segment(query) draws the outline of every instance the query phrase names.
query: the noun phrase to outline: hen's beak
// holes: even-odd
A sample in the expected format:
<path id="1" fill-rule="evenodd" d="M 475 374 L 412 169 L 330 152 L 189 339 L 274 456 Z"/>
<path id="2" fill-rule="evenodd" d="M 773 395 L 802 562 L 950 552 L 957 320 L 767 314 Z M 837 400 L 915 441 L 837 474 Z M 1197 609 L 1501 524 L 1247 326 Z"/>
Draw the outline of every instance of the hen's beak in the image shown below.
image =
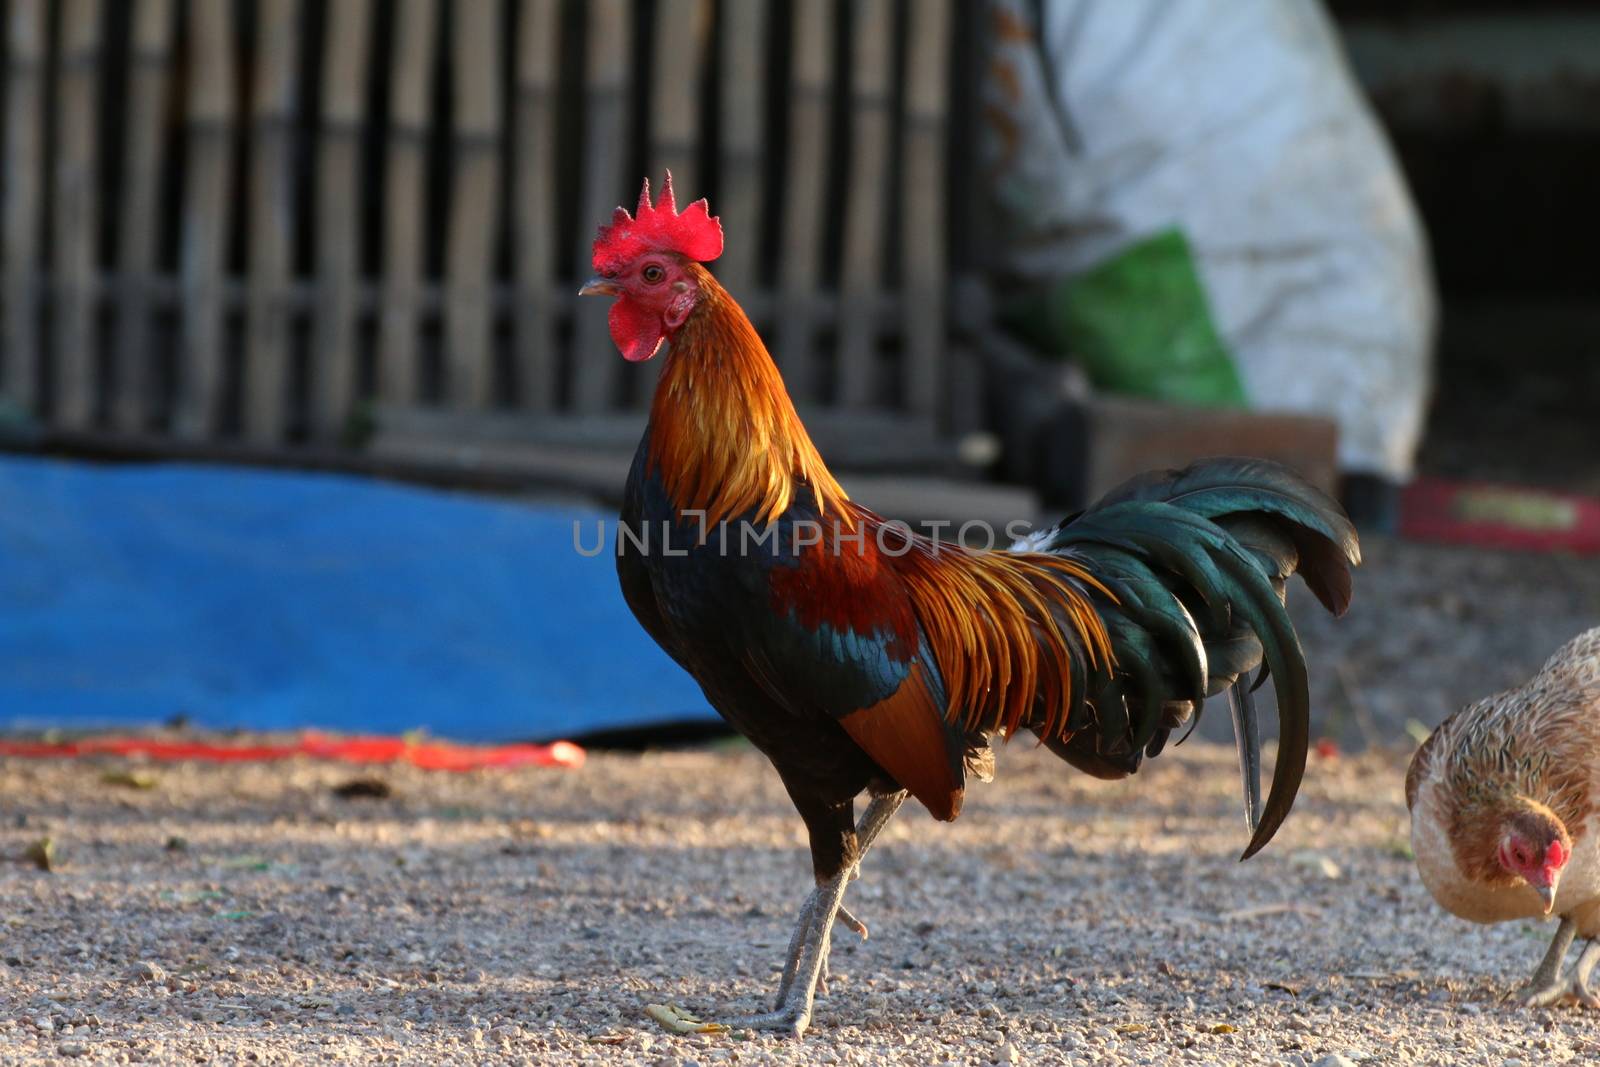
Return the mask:
<path id="1" fill-rule="evenodd" d="M 579 295 L 584 296 L 602 295 L 607 296 L 616 296 L 621 294 L 622 290 L 615 282 L 602 276 L 597 275 L 587 281 L 579 291 Z"/>
<path id="2" fill-rule="evenodd" d="M 1552 912 L 1556 898 L 1557 888 L 1557 884 L 1553 883 L 1547 886 L 1539 886 L 1535 887 L 1544 903 L 1544 911 L 1547 916 Z"/>

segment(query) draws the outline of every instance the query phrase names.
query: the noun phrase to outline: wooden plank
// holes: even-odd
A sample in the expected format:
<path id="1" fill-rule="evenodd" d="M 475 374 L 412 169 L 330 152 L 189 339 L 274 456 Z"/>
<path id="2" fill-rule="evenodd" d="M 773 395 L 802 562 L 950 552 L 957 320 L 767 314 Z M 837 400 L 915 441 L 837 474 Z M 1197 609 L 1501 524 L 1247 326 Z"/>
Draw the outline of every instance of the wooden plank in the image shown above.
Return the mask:
<path id="1" fill-rule="evenodd" d="M 315 269 L 320 295 L 313 317 L 311 357 L 311 433 L 328 440 L 340 437 L 352 410 L 356 374 L 354 293 L 359 269 L 359 148 L 372 21 L 370 0 L 342 0 L 325 6 L 327 22 L 322 59 L 322 95 L 316 181 Z"/>
<path id="2" fill-rule="evenodd" d="M 180 271 L 183 292 L 173 434 L 183 438 L 213 437 L 220 414 L 222 311 L 221 289 L 224 275 L 234 114 L 235 34 L 232 3 L 190 3 L 188 9 L 190 81 L 187 108 L 187 168 L 184 181 L 183 232 Z"/>
<path id="3" fill-rule="evenodd" d="M 300 0 L 260 0 L 258 8 L 258 42 L 252 98 L 253 151 L 249 179 L 248 292 L 245 320 L 244 392 L 242 409 L 243 431 L 246 438 L 266 444 L 280 440 L 285 428 L 284 410 L 288 387 L 289 357 L 293 317 L 286 295 L 291 280 L 294 207 L 292 164 L 292 124 L 295 116 Z"/>
<path id="4" fill-rule="evenodd" d="M 55 420 L 67 428 L 84 428 L 95 417 L 96 364 L 94 346 L 97 217 L 96 188 L 96 97 L 101 46 L 102 13 L 100 0 L 65 0 L 61 10 L 61 38 L 57 88 L 57 144 L 52 195 L 54 219 L 53 264 L 56 287 L 52 317 L 55 378 Z"/>
<path id="5" fill-rule="evenodd" d="M 515 243 L 514 274 L 518 293 L 514 323 L 517 377 L 521 406 L 534 411 L 548 411 L 557 407 L 559 382 L 555 304 L 547 298 L 555 280 L 555 241 L 559 208 L 556 201 L 558 76 L 560 40 L 560 0 L 525 0 L 518 24 L 515 110 L 513 136 L 513 194 L 511 198 Z"/>
<path id="6" fill-rule="evenodd" d="M 117 207 L 119 286 L 113 340 L 111 422 L 117 430 L 132 433 L 145 429 L 151 413 L 150 286 L 157 269 L 159 193 L 166 142 L 163 129 L 174 33 L 174 0 L 137 0 L 132 19 L 121 197 Z"/>
<path id="7" fill-rule="evenodd" d="M 503 111 L 497 58 L 502 12 L 500 0 L 463 0 L 450 6 L 454 30 L 454 114 L 453 177 L 446 263 L 445 349 L 446 397 L 452 406 L 480 411 L 490 406 L 495 375 L 491 339 L 491 287 L 500 175 L 498 153 Z"/>
<path id="8" fill-rule="evenodd" d="M 1131 476 L 1150 470 L 1181 467 L 1202 456 L 1231 455 L 1264 457 L 1286 464 L 1323 490 L 1334 494 L 1338 483 L 1338 424 L 1329 417 L 1302 414 L 1188 407 L 1139 398 L 1096 395 L 1084 402 L 1081 413 L 1087 424 L 1088 450 L 1084 479 L 1085 501 L 1093 501 Z"/>
<path id="9" fill-rule="evenodd" d="M 763 198 L 762 167 L 766 77 L 766 47 L 770 10 L 769 0 L 745 0 L 722 5 L 720 125 L 721 129 L 719 193 L 715 207 L 728 237 L 723 255 L 716 265 L 721 282 L 737 296 L 751 292 L 757 285 Z"/>
<path id="10" fill-rule="evenodd" d="M 790 80 L 789 155 L 785 176 L 781 254 L 778 283 L 780 298 L 776 354 L 791 394 L 798 400 L 811 400 L 819 394 L 814 349 L 816 321 L 806 310 L 806 300 L 819 286 L 825 187 L 828 164 L 828 109 L 832 61 L 830 35 L 836 7 L 825 0 L 794 0 L 792 27 L 793 67 Z"/>
<path id="11" fill-rule="evenodd" d="M 838 403 L 847 407 L 862 407 L 872 401 L 878 358 L 877 338 L 872 311 L 882 281 L 888 219 L 887 200 L 891 131 L 890 104 L 893 10 L 890 0 L 861 0 L 852 7 L 851 64 L 851 150 L 844 224 L 843 260 L 840 281 L 841 314 L 836 375 Z"/>
<path id="12" fill-rule="evenodd" d="M 587 121 L 584 136 L 579 235 L 573 274 L 584 279 L 592 273 L 591 250 L 595 226 L 609 219 L 617 204 L 631 206 L 636 202 L 638 177 L 623 174 L 628 136 L 627 79 L 631 68 L 632 10 L 624 0 L 595 0 L 587 5 L 587 47 L 585 83 Z M 614 408 L 621 360 L 611 342 L 607 327 L 607 301 L 592 299 L 580 304 L 576 312 L 571 357 L 573 364 L 573 407 L 582 413 Z"/>
<path id="13" fill-rule="evenodd" d="M 38 361 L 37 308 L 41 231 L 40 182 L 44 159 L 43 126 L 46 13 L 42 0 L 11 0 L 6 28 L 6 107 L 4 171 L 5 185 L 3 228 L 3 312 L 0 316 L 0 356 L 5 400 L 24 412 L 34 412 L 38 403 Z"/>
<path id="14" fill-rule="evenodd" d="M 705 62 L 710 11 L 708 0 L 659 0 L 655 12 L 652 83 L 650 91 L 650 173 L 654 179 L 671 172 L 679 206 L 701 196 L 695 162 L 698 143 L 700 108 L 700 81 Z M 648 407 L 664 360 L 656 359 L 631 369 L 629 383 L 636 407 Z"/>
<path id="15" fill-rule="evenodd" d="M 421 293 L 423 288 L 426 169 L 425 141 L 432 118 L 432 91 L 438 23 L 438 0 L 400 0 L 396 10 L 394 35 L 390 57 L 391 87 L 385 166 L 385 209 L 382 263 L 384 300 L 380 315 L 377 363 L 377 396 L 390 403 L 409 403 L 417 397 L 421 380 L 418 339 L 421 322 Z"/>
<path id="16" fill-rule="evenodd" d="M 936 419 L 945 390 L 943 356 L 946 328 L 945 138 L 948 107 L 950 37 L 953 14 L 951 0 L 920 0 L 908 22 L 901 200 L 902 207 L 901 254 L 903 285 L 903 324 L 905 358 L 901 369 L 902 393 L 907 410 Z"/>

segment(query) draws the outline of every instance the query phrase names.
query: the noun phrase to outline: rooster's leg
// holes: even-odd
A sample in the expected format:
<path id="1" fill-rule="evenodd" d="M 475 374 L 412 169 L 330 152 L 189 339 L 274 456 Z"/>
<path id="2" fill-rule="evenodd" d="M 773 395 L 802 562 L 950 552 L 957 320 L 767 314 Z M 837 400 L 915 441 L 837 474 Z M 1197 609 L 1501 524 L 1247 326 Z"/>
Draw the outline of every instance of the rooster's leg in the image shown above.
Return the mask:
<path id="1" fill-rule="evenodd" d="M 857 846 L 855 862 L 848 868 L 849 878 L 858 877 L 860 863 L 876 838 L 904 800 L 907 794 L 902 791 L 873 798 L 856 827 Z M 795 977 L 804 935 L 822 892 L 820 887 L 810 893 L 802 906 L 794 933 L 789 944 L 775 1005 L 782 1006 Z M 836 921 L 850 929 L 864 940 L 868 937 L 868 928 L 840 903 Z M 824 956 L 819 982 L 825 993 L 828 974 L 827 960 Z"/>
<path id="2" fill-rule="evenodd" d="M 834 923 L 839 919 L 844 893 L 862 857 L 905 798 L 904 791 L 874 798 L 856 828 L 857 839 L 854 859 L 831 878 L 819 885 L 802 906 L 777 1003 L 772 1012 L 731 1020 L 727 1023 L 734 1028 L 780 1030 L 800 1036 L 809 1025 L 818 984 L 825 973 Z M 864 931 L 865 927 L 852 917 L 846 924 Z"/>
<path id="3" fill-rule="evenodd" d="M 810 1022 L 816 989 L 829 949 L 832 927 L 849 878 L 847 868 L 818 887 L 815 905 L 808 916 L 802 908 L 800 937 L 793 977 L 775 1011 L 729 1020 L 727 1026 L 738 1029 L 782 1030 L 801 1037 Z"/>
<path id="4" fill-rule="evenodd" d="M 1569 991 L 1569 984 L 1560 978 L 1563 961 L 1576 935 L 1576 924 L 1574 920 L 1563 917 L 1546 955 L 1531 980 L 1516 994 L 1525 1006 L 1533 1007 L 1550 1005 L 1562 999 Z"/>

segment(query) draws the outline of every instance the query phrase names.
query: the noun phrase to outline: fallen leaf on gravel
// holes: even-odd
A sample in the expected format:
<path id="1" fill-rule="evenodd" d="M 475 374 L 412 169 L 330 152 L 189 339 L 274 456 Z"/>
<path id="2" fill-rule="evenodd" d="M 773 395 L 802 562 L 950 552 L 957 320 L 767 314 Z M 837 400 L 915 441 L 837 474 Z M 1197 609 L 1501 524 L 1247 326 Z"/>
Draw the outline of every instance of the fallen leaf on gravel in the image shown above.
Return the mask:
<path id="1" fill-rule="evenodd" d="M 622 1044 L 627 1040 L 626 1035 L 622 1034 L 613 1033 L 611 1034 L 603 1034 L 591 1035 L 586 1038 L 586 1042 L 591 1044 L 612 1045 Z"/>
<path id="2" fill-rule="evenodd" d="M 245 910 L 220 913 L 218 917 L 225 920 L 236 921 L 250 918 L 255 914 L 251 911 Z"/>
<path id="3" fill-rule="evenodd" d="M 272 862 L 264 857 L 253 855 L 247 855 L 232 858 L 225 860 L 223 865 L 230 868 L 260 871 L 271 870 Z"/>
<path id="4" fill-rule="evenodd" d="M 48 872 L 54 870 L 54 849 L 53 840 L 49 837 L 44 837 L 30 844 L 25 851 L 24 855 L 25 859 L 34 864 L 38 869 Z"/>
<path id="5" fill-rule="evenodd" d="M 1148 1031 L 1149 1027 L 1147 1025 L 1139 1023 L 1131 1023 L 1118 1025 L 1113 1028 L 1114 1032 L 1122 1035 L 1142 1033 Z"/>
<path id="6" fill-rule="evenodd" d="M 1299 993 L 1299 988 L 1282 982 L 1271 981 L 1263 982 L 1263 988 L 1270 990 L 1278 990 L 1289 994 L 1298 997 Z"/>
<path id="7" fill-rule="evenodd" d="M 1218 1023 L 1207 1028 L 1207 1033 L 1218 1035 L 1237 1033 L 1238 1027 L 1225 1023 Z"/>
<path id="8" fill-rule="evenodd" d="M 1307 849 L 1295 852 L 1290 858 L 1291 864 L 1316 872 L 1329 879 L 1339 879 L 1341 872 L 1339 866 L 1327 856 L 1314 850 Z"/>
<path id="9" fill-rule="evenodd" d="M 121 770 L 117 771 L 108 771 L 102 774 L 100 781 L 104 784 L 140 790 L 150 790 L 155 788 L 158 783 L 158 779 L 153 773 L 143 770 Z"/>
<path id="10" fill-rule="evenodd" d="M 675 1006 L 669 1005 L 651 1004 L 646 1006 L 646 1013 L 666 1029 L 674 1033 L 682 1034 L 705 1033 L 726 1033 L 730 1029 L 723 1024 L 703 1022 L 691 1014 Z"/>

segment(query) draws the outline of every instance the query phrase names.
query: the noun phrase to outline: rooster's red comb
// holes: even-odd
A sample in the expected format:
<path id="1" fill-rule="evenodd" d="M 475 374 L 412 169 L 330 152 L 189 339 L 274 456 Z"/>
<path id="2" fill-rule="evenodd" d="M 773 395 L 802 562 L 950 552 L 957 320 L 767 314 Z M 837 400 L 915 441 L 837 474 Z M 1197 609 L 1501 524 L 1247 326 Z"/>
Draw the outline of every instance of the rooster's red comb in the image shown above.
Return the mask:
<path id="1" fill-rule="evenodd" d="M 611 223 L 600 227 L 593 246 L 593 268 L 599 275 L 614 275 L 640 254 L 651 251 L 671 251 L 697 262 L 705 263 L 717 258 L 723 250 L 723 235 L 719 219 L 710 215 L 707 201 L 703 198 L 692 203 L 680 214 L 676 209 L 671 174 L 667 171 L 659 199 L 652 205 L 648 177 L 644 182 L 634 216 L 621 206 L 615 209 Z"/>

